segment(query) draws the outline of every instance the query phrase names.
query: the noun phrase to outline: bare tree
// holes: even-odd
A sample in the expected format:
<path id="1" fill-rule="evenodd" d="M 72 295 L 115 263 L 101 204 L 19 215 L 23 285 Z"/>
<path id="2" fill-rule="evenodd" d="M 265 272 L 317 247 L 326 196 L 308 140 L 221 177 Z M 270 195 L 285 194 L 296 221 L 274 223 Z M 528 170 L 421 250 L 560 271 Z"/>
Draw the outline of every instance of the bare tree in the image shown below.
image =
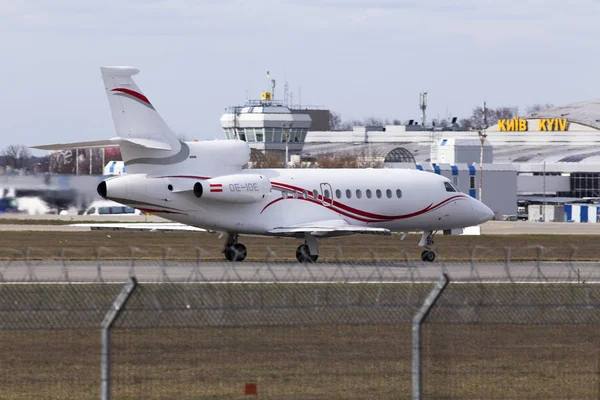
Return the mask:
<path id="1" fill-rule="evenodd" d="M 383 168 L 383 162 L 375 157 L 365 153 L 361 153 L 358 155 L 347 153 L 340 154 L 336 153 L 331 153 L 329 154 L 322 154 L 316 158 L 316 165 L 320 168 L 328 169 L 331 168 L 365 168 L 369 167 L 374 168 Z"/>
<path id="2" fill-rule="evenodd" d="M 2 166 L 9 167 L 16 169 L 26 169 L 30 167 L 31 163 L 32 156 L 30 151 L 28 147 L 24 145 L 18 144 L 12 144 L 1 150 L 0 154 L 2 157 Z"/>
<path id="3" fill-rule="evenodd" d="M 509 119 L 513 118 L 518 115 L 518 107 L 514 106 L 512 107 L 500 107 L 495 110 L 494 120 L 501 119 Z M 493 122 L 488 119 L 488 125 L 492 125 L 496 122 Z"/>
<path id="4" fill-rule="evenodd" d="M 439 118 L 434 118 L 432 121 L 432 126 L 435 128 L 445 128 L 449 126 L 450 124 L 450 123 L 447 119 L 443 118 L 437 119 Z"/>
<path id="5" fill-rule="evenodd" d="M 385 126 L 389 124 L 389 120 L 375 117 L 369 117 L 364 119 L 363 125 L 368 126 Z"/>
<path id="6" fill-rule="evenodd" d="M 331 112 L 330 114 L 329 123 L 329 127 L 328 127 L 330 131 L 336 131 L 341 130 L 342 122 L 341 116 L 339 113 L 335 112 Z"/>
<path id="7" fill-rule="evenodd" d="M 283 151 L 265 151 L 265 154 L 259 151 L 251 150 L 250 164 L 253 169 L 274 168 L 282 168 L 284 165 L 284 160 L 285 156 Z"/>
<path id="8" fill-rule="evenodd" d="M 340 130 L 343 131 L 348 131 L 352 130 L 355 125 L 354 124 L 355 121 L 344 121 L 340 126 Z"/>
<path id="9" fill-rule="evenodd" d="M 531 114 L 548 109 L 552 108 L 555 106 L 553 104 L 549 103 L 542 104 L 538 103 L 539 104 L 528 105 L 525 109 L 526 114 L 530 115 Z"/>
<path id="10" fill-rule="evenodd" d="M 500 107 L 496 109 L 486 108 L 485 116 L 482 107 L 476 107 L 473 109 L 471 117 L 466 119 L 461 119 L 459 122 L 461 127 L 465 129 L 483 129 L 495 124 L 498 119 L 510 119 L 518 115 L 518 107 L 514 106 L 510 107 Z"/>

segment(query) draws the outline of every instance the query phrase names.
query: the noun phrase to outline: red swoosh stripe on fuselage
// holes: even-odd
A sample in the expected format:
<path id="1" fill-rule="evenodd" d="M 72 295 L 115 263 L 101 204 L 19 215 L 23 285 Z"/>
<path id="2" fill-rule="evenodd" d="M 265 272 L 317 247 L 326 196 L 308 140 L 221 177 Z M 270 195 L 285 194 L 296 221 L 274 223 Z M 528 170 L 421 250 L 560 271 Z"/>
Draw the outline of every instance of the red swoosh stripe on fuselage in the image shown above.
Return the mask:
<path id="1" fill-rule="evenodd" d="M 332 209 L 341 214 L 364 222 L 385 222 L 414 217 L 436 209 L 442 206 L 453 199 L 462 198 L 466 198 L 466 195 L 456 195 L 444 200 L 437 204 L 433 205 L 433 203 L 422 209 L 408 214 L 391 216 L 371 213 L 351 207 L 331 199 L 325 199 L 329 205 L 326 206 L 322 203 L 324 199 L 322 195 L 318 195 L 318 201 L 315 199 L 305 199 L 302 197 L 298 197 L 298 199 L 307 200 L 324 207 Z M 272 185 L 276 188 L 286 190 L 292 190 L 302 194 L 305 189 L 290 185 L 276 182 L 272 182 Z M 275 203 L 273 202 L 264 207 L 261 213 L 270 205 Z M 357 215 L 363 218 L 357 218 L 356 215 Z"/>
<path id="2" fill-rule="evenodd" d="M 297 200 L 307 201 L 326 208 L 345 216 L 362 222 L 372 223 L 391 222 L 396 220 L 405 219 L 418 216 L 437 209 L 443 206 L 452 200 L 466 198 L 466 196 L 454 196 L 435 205 L 431 205 L 421 210 L 409 214 L 394 216 L 388 216 L 385 218 L 376 219 L 363 217 L 354 215 L 339 209 L 335 209 L 330 206 L 325 206 L 320 200 L 299 198 Z M 270 206 L 284 199 L 283 197 L 279 197 L 265 206 L 261 212 L 261 214 Z"/>

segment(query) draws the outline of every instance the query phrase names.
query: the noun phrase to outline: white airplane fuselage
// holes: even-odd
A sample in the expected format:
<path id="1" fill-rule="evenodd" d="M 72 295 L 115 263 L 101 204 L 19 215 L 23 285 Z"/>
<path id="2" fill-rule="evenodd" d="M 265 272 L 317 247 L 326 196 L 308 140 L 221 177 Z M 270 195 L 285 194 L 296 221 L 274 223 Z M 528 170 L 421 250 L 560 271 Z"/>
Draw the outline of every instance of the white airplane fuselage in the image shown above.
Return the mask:
<path id="1" fill-rule="evenodd" d="M 111 187 L 126 177 L 118 177 L 107 180 L 108 190 L 105 197 L 171 220 L 207 229 L 250 234 L 277 235 L 269 232 L 275 228 L 321 221 L 343 220 L 352 225 L 385 228 L 395 232 L 452 229 L 477 225 L 490 219 L 493 214 L 485 205 L 463 193 L 448 190 L 449 179 L 428 172 L 404 169 L 248 169 L 239 171 L 236 176 L 263 175 L 270 181 L 271 190 L 262 200 L 249 203 L 228 202 L 219 200 L 219 194 L 225 196 L 235 191 L 244 190 L 242 181 L 237 186 L 231 183 L 221 186 L 221 192 L 214 193 L 212 198 L 197 198 L 190 189 L 195 183 L 205 181 L 218 182 L 220 178 L 191 173 L 185 174 L 150 176 L 142 175 L 129 175 L 126 180 L 141 179 L 150 190 L 129 191 L 129 196 L 119 193 L 111 196 Z"/>

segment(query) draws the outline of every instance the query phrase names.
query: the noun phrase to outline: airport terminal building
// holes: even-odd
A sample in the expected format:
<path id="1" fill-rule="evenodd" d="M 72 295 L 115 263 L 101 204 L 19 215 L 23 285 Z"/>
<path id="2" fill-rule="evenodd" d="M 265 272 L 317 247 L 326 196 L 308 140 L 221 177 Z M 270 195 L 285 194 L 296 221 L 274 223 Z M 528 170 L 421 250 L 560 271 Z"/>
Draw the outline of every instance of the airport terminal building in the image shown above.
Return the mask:
<path id="1" fill-rule="evenodd" d="M 517 198 L 527 204 L 582 202 L 600 200 L 600 100 L 592 100 L 556 107 L 509 120 L 500 120 L 482 132 L 453 129 L 441 130 L 427 130 L 418 125 L 358 126 L 349 131 L 332 131 L 314 128 L 306 118 L 288 116 L 289 121 L 298 120 L 287 127 L 293 128 L 289 147 L 290 159 L 308 162 L 331 154 L 344 154 L 370 159 L 390 168 L 420 168 L 444 175 L 444 171 L 468 171 L 473 177 L 459 184 L 462 190 L 478 198 L 480 184 L 484 193 L 504 193 L 504 189 L 514 191 L 513 201 L 507 198 L 502 200 L 503 204 L 510 203 L 515 205 L 495 207 L 499 214 L 516 214 Z M 270 126 L 280 125 L 284 131 L 286 124 L 262 122 L 266 134 L 255 141 L 246 139 L 255 151 L 270 148 L 283 150 L 285 135 L 268 135 Z M 228 138 L 236 137 L 231 127 L 236 123 L 230 113 L 221 119 Z M 484 195 L 482 200 L 494 209 L 491 198 Z M 479 169 L 482 156 L 483 168 Z M 487 135 L 482 142 L 482 134 Z"/>

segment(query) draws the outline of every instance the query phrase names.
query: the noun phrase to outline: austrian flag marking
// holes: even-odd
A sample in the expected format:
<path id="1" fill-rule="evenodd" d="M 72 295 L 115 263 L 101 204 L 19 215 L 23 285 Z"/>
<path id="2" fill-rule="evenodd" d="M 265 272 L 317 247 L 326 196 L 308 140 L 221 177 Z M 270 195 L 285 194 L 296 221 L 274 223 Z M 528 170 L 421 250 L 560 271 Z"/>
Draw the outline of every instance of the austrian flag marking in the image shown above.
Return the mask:
<path id="1" fill-rule="evenodd" d="M 210 192 L 221 192 L 223 191 L 222 186 L 222 184 L 212 184 L 211 182 L 210 187 Z"/>

